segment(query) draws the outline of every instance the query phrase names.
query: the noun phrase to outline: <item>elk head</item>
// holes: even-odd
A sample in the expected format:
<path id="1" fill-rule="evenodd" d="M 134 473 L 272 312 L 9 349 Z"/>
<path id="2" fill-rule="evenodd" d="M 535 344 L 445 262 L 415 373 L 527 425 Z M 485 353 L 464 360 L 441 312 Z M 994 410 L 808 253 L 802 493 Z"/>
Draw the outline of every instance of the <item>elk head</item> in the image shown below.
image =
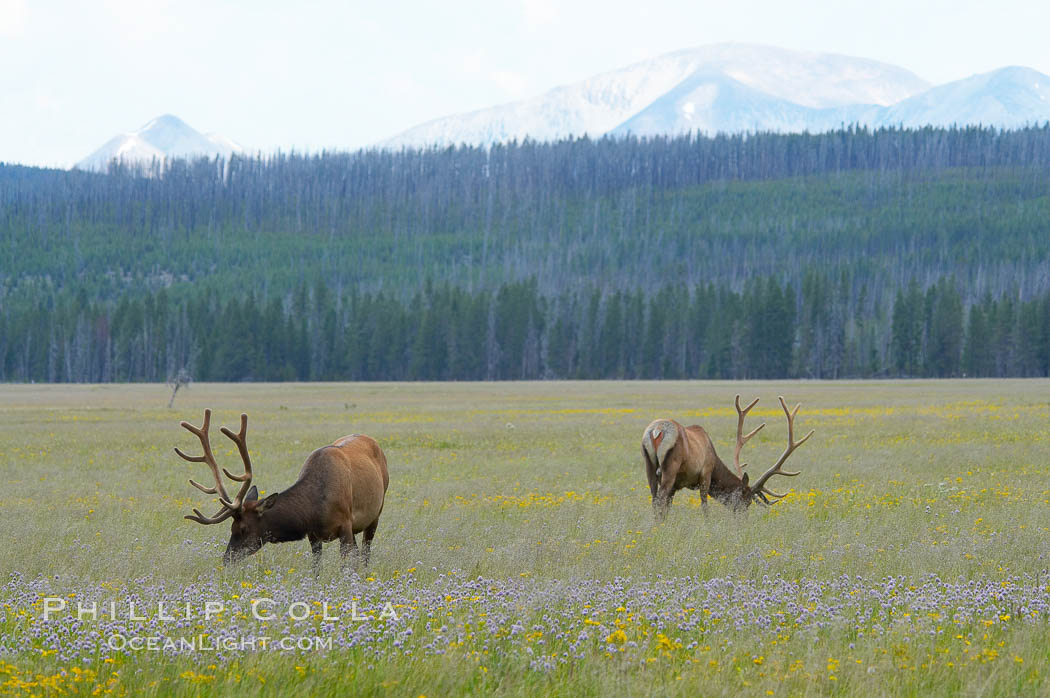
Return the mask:
<path id="1" fill-rule="evenodd" d="M 202 427 L 198 428 L 185 421 L 180 422 L 181 426 L 197 436 L 203 448 L 203 456 L 189 456 L 176 446 L 175 451 L 181 458 L 191 462 L 207 464 L 213 476 L 215 484 L 209 488 L 190 478 L 189 483 L 206 494 L 217 494 L 222 508 L 213 516 L 205 516 L 197 509 L 193 509 L 193 514 L 183 517 L 204 525 L 217 524 L 229 518 L 233 519 L 230 539 L 222 561 L 227 564 L 257 552 L 266 541 L 261 516 L 276 500 L 276 493 L 260 501 L 256 487 L 252 485 L 252 465 L 246 444 L 247 414 L 241 414 L 240 430 L 236 434 L 226 427 L 221 427 L 221 432 L 236 444 L 244 464 L 244 473 L 235 476 L 223 467 L 222 472 L 231 480 L 241 484 L 237 494 L 231 498 L 226 490 L 211 448 L 209 433 L 211 410 L 206 408 Z"/>

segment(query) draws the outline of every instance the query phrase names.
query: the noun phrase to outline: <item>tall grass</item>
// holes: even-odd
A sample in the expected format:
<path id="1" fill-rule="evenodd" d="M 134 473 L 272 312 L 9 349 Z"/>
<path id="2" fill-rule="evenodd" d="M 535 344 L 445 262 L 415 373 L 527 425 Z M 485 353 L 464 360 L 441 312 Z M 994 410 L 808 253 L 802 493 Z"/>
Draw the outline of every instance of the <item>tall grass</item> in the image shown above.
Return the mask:
<path id="1" fill-rule="evenodd" d="M 169 410 L 164 386 L 3 386 L 0 396 L 0 688 L 40 693 L 48 690 L 177 693 L 303 690 L 439 695 L 493 691 L 510 694 L 705 693 L 984 694 L 1046 691 L 1050 501 L 1050 383 L 1043 381 L 949 381 L 941 382 L 742 383 L 704 382 L 192 385 Z M 186 483 L 207 475 L 174 455 L 170 447 L 198 448 L 179 420 L 199 423 L 204 407 L 214 408 L 213 422 L 234 425 L 241 410 L 249 414 L 248 442 L 262 494 L 290 486 L 309 451 L 351 432 L 378 438 L 390 462 L 391 483 L 370 566 L 358 574 L 340 568 L 337 544 L 327 545 L 321 577 L 310 575 L 307 542 L 270 545 L 238 568 L 220 566 L 229 525 L 203 526 L 181 519 L 193 506 L 211 511 L 214 503 Z M 40 596 L 151 602 L 178 597 L 194 599 L 260 596 L 344 605 L 354 600 L 398 605 L 398 621 L 275 623 L 271 629 L 341 638 L 331 651 L 200 653 L 114 652 L 91 622 L 42 621 Z M 666 416 L 706 426 L 724 459 L 732 453 L 735 393 L 763 399 L 748 421 L 769 423 L 744 451 L 754 473 L 771 464 L 785 445 L 786 426 L 775 396 L 803 403 L 796 430 L 817 432 L 788 462 L 803 475 L 776 484 L 792 491 L 782 503 L 737 517 L 715 503 L 707 519 L 690 491 L 679 494 L 665 523 L 654 524 L 640 454 L 640 433 L 652 418 Z M 200 628 L 203 632 L 253 634 L 261 624 L 231 613 Z M 232 470 L 238 465 L 234 446 L 213 429 L 216 456 Z"/>

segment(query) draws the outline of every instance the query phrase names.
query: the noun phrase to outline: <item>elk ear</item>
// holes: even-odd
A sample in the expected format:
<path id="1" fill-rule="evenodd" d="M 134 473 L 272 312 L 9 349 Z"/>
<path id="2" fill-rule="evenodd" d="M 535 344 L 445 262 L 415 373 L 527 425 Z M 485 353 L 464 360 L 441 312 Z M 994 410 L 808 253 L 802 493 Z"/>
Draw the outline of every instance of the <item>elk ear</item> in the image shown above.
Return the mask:
<path id="1" fill-rule="evenodd" d="M 276 502 L 279 493 L 274 493 L 263 499 L 261 503 L 256 507 L 256 511 L 260 513 L 264 512 L 273 506 Z"/>
<path id="2" fill-rule="evenodd" d="M 253 485 L 247 493 L 245 497 L 244 502 L 249 502 L 258 500 L 258 492 L 257 487 Z"/>
<path id="3" fill-rule="evenodd" d="M 742 482 L 745 487 L 747 487 L 749 482 L 749 475 L 746 473 L 744 473 L 742 478 Z"/>

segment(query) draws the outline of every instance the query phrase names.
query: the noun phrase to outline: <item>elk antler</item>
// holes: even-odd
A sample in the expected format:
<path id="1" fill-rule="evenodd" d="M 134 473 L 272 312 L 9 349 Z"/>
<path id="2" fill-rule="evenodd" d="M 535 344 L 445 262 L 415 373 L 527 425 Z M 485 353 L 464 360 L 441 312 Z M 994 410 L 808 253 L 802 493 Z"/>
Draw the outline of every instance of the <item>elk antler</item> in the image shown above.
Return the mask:
<path id="1" fill-rule="evenodd" d="M 193 509 L 194 515 L 186 515 L 184 518 L 203 524 L 217 524 L 236 513 L 242 506 L 244 496 L 251 486 L 252 472 L 245 440 L 247 421 L 247 415 L 242 413 L 240 432 L 235 436 L 227 427 L 221 427 L 221 431 L 237 444 L 245 465 L 245 474 L 236 477 L 223 468 L 223 472 L 232 479 L 242 483 L 240 490 L 235 498 L 231 499 L 225 489 L 211 447 L 209 433 L 211 410 L 205 409 L 203 425 L 199 428 L 183 420 L 180 425 L 198 437 L 203 449 L 203 456 L 189 456 L 177 447 L 173 449 L 182 459 L 196 463 L 207 463 L 215 481 L 214 487 L 207 487 L 190 478 L 189 483 L 206 494 L 218 494 L 222 509 L 211 517 L 204 516 L 198 509 Z"/>
<path id="2" fill-rule="evenodd" d="M 772 504 L 767 497 L 772 497 L 779 499 L 787 495 L 774 492 L 765 488 L 765 484 L 771 476 L 777 474 L 785 476 L 797 476 L 799 472 L 792 472 L 782 471 L 781 467 L 794 450 L 811 437 L 815 430 L 812 430 L 800 440 L 795 442 L 793 434 L 794 419 L 801 405 L 799 402 L 791 411 L 789 411 L 783 397 L 777 396 L 787 418 L 788 426 L 788 445 L 775 464 L 760 477 L 750 489 L 754 496 L 767 504 Z"/>
<path id="3" fill-rule="evenodd" d="M 743 478 L 743 469 L 747 464 L 740 464 L 740 453 L 743 446 L 766 425 L 763 423 L 745 436 L 742 436 L 742 430 L 745 418 L 748 413 L 758 402 L 760 398 L 756 398 L 745 408 L 741 410 L 740 403 L 740 395 L 736 394 L 735 404 L 738 415 L 737 440 L 734 456 L 734 463 L 739 477 Z"/>

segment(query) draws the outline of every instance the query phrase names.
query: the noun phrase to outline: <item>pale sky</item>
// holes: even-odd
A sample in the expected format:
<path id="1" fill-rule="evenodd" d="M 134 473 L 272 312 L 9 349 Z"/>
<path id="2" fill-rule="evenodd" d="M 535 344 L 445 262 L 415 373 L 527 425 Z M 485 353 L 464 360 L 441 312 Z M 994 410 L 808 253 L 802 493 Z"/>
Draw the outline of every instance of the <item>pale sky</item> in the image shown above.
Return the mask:
<path id="1" fill-rule="evenodd" d="M 186 0 L 0 0 L 0 162 L 67 166 L 91 153 L 110 138 L 170 112 L 202 132 L 219 132 L 254 151 L 352 149 L 369 145 L 430 119 L 520 99 L 670 51 L 730 41 L 845 54 L 893 63 L 937 84 L 1010 65 L 1023 65 L 1050 75 L 1050 1 L 824 0 L 798 4 L 775 0 L 633 0 L 495 0 L 424 2 L 393 0 L 322 0 L 233 2 Z"/>

